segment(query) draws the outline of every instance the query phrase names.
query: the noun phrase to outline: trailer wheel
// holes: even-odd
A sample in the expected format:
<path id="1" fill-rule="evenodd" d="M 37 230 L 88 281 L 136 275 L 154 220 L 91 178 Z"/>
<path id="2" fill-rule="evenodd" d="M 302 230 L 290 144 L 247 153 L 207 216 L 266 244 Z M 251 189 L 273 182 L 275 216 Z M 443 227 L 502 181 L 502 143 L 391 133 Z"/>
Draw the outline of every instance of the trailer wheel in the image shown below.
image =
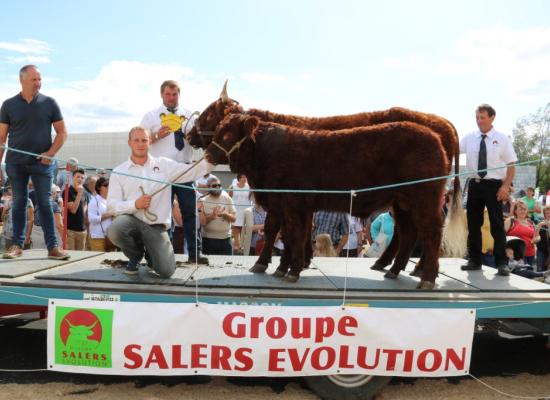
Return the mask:
<path id="1" fill-rule="evenodd" d="M 383 387 L 389 383 L 391 377 L 385 376 L 363 375 L 329 375 L 327 376 L 312 376 L 304 378 L 309 387 L 323 400 L 371 400 Z"/>

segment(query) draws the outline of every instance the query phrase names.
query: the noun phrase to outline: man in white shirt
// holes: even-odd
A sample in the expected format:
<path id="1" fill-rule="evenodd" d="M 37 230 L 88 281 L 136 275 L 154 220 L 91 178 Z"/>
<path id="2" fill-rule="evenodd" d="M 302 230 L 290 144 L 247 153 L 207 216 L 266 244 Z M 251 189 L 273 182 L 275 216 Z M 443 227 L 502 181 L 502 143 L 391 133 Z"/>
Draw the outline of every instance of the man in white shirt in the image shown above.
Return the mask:
<path id="1" fill-rule="evenodd" d="M 208 181 L 209 194 L 200 199 L 199 204 L 199 218 L 200 222 L 203 227 L 203 248 L 205 253 L 211 255 L 232 255 L 231 232 L 231 224 L 235 222 L 236 218 L 236 210 L 234 206 L 232 198 L 222 189 L 219 179 L 215 177 L 211 177 Z"/>
<path id="2" fill-rule="evenodd" d="M 193 150 L 183 135 L 192 129 L 191 112 L 179 106 L 180 87 L 176 81 L 166 80 L 160 87 L 161 96 L 163 104 L 159 107 L 149 112 L 143 117 L 141 125 L 152 133 L 150 151 L 152 156 L 158 157 L 162 156 L 178 162 L 191 163 L 193 156 Z M 188 248 L 190 262 L 208 263 L 207 258 L 201 255 L 201 240 L 197 240 L 196 211 L 196 196 L 194 190 L 178 187 L 172 187 L 172 194 L 177 197 L 183 219 L 184 231 L 184 238 Z M 185 186 L 192 187 L 193 182 L 183 182 Z"/>
<path id="3" fill-rule="evenodd" d="M 171 195 L 170 188 L 165 188 L 165 182 L 181 183 L 193 181 L 215 168 L 204 160 L 190 170 L 190 165 L 176 162 L 164 157 L 155 157 L 149 154 L 150 144 L 150 132 L 142 127 L 135 127 L 130 130 L 128 143 L 131 150 L 130 158 L 113 170 L 110 180 L 107 202 L 108 211 L 116 216 L 108 230 L 108 237 L 129 259 L 125 273 L 129 275 L 137 275 L 139 263 L 147 250 L 148 265 L 163 278 L 168 278 L 174 273 L 176 264 L 174 253 L 167 230 L 171 223 Z"/>
<path id="4" fill-rule="evenodd" d="M 468 228 L 468 250 L 469 258 L 468 263 L 462 266 L 462 270 L 480 270 L 482 262 L 482 251 L 481 228 L 483 221 L 485 206 L 488 211 L 494 244 L 493 252 L 499 275 L 505 276 L 509 275 L 508 262 L 505 252 L 506 236 L 503 219 L 502 202 L 508 198 L 511 184 L 515 174 L 515 168 L 514 164 L 518 159 L 510 141 L 506 135 L 495 130 L 492 125 L 496 115 L 495 111 L 489 104 L 481 104 L 476 111 L 476 120 L 479 130 L 466 135 L 460 142 L 460 153 L 466 153 L 466 162 L 468 171 L 477 171 L 472 176 L 468 184 L 467 214 Z"/>

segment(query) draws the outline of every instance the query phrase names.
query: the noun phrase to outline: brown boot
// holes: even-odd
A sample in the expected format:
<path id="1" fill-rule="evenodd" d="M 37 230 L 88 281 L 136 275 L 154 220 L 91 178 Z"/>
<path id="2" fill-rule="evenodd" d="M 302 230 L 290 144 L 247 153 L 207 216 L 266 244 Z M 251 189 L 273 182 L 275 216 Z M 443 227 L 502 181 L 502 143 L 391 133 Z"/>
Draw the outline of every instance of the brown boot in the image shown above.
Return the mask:
<path id="1" fill-rule="evenodd" d="M 66 260 L 70 259 L 71 256 L 67 253 L 62 250 L 58 247 L 54 248 L 48 252 L 48 259 L 62 260 Z"/>
<path id="2" fill-rule="evenodd" d="M 23 251 L 20 246 L 16 245 L 13 245 L 9 247 L 9 249 L 4 253 L 3 254 L 3 258 L 6 259 L 14 259 L 22 256 L 23 255 Z"/>

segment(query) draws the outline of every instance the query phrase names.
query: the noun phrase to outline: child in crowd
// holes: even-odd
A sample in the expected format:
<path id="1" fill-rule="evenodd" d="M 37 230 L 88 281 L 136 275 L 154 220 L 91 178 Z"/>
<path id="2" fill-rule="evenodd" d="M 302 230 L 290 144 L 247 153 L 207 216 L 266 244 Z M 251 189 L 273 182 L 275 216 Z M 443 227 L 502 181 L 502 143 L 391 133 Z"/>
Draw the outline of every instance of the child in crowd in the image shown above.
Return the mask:
<path id="1" fill-rule="evenodd" d="M 332 242 L 331 238 L 329 234 L 324 233 L 316 236 L 314 245 L 315 245 L 313 256 L 316 257 L 336 257 L 337 255 Z"/>

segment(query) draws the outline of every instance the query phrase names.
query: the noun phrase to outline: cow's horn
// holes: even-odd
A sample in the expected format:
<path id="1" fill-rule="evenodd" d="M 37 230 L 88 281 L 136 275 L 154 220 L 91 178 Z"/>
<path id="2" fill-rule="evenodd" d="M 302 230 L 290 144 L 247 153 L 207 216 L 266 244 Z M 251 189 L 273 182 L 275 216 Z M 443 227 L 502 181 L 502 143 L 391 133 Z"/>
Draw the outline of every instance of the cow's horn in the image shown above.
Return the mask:
<path id="1" fill-rule="evenodd" d="M 228 80 L 226 79 L 221 93 L 220 95 L 220 99 L 221 99 L 223 103 L 227 103 L 229 100 L 229 98 L 227 92 L 227 84 Z"/>

